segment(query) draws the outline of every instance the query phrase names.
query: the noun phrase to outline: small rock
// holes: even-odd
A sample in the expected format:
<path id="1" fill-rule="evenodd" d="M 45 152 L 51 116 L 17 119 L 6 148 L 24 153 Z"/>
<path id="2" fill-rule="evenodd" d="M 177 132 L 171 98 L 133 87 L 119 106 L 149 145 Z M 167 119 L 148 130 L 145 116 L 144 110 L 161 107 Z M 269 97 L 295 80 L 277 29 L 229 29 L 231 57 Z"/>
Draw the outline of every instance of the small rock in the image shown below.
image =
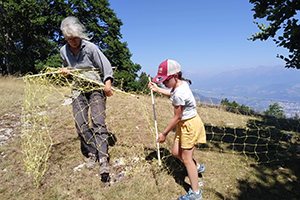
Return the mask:
<path id="1" fill-rule="evenodd" d="M 63 106 L 70 105 L 72 102 L 73 101 L 72 98 L 67 98 L 69 99 L 64 99 L 62 103 Z"/>
<path id="2" fill-rule="evenodd" d="M 85 163 L 79 165 L 73 169 L 74 172 L 79 171 L 81 171 L 81 167 L 82 169 L 85 165 Z"/>
<path id="3" fill-rule="evenodd" d="M 0 142 L 5 141 L 9 139 L 8 137 L 4 135 L 0 135 Z"/>

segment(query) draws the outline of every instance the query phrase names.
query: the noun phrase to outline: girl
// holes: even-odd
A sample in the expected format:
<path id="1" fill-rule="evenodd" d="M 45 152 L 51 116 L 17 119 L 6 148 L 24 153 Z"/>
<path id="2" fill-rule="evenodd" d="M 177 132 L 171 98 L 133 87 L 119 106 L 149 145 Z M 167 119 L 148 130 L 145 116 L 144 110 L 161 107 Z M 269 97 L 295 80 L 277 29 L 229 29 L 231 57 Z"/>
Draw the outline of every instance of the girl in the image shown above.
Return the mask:
<path id="1" fill-rule="evenodd" d="M 206 143 L 206 135 L 203 123 L 197 113 L 195 99 L 186 81 L 188 81 L 191 85 L 191 81 L 183 78 L 181 71 L 181 67 L 179 63 L 173 60 L 168 59 L 159 65 L 157 76 L 152 81 L 159 83 L 163 83 L 168 89 L 159 88 L 155 83 L 150 82 L 148 85 L 149 89 L 163 94 L 170 97 L 172 104 L 174 107 L 174 116 L 163 132 L 159 134 L 157 141 L 163 144 L 169 132 L 177 125 L 172 154 L 182 161 L 186 167 L 191 184 L 191 187 L 188 193 L 178 198 L 179 200 L 183 199 L 196 200 L 202 199 L 202 192 L 198 186 L 198 173 L 203 173 L 206 167 L 202 164 L 197 164 L 193 157 L 193 153 L 195 148 L 195 144 L 200 143 Z"/>

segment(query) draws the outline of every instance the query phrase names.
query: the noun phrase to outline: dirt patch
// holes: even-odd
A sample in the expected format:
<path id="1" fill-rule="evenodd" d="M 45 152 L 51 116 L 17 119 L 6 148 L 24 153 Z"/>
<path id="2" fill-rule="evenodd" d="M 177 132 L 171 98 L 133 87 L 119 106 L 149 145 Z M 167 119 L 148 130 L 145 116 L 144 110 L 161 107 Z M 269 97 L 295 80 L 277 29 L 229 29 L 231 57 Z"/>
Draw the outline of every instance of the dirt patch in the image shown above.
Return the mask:
<path id="1" fill-rule="evenodd" d="M 21 135 L 21 115 L 15 114 L 4 114 L 4 115 L 0 117 L 0 146 L 2 146 L 15 137 Z"/>

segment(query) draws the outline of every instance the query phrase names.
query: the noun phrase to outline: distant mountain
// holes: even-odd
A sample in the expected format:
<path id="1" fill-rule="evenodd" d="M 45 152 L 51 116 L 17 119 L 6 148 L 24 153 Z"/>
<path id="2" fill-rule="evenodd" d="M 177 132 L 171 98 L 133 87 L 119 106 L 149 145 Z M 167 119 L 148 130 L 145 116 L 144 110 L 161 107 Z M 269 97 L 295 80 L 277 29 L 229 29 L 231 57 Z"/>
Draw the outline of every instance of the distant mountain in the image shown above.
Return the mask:
<path id="1" fill-rule="evenodd" d="M 227 71 L 222 72 L 216 75 L 211 76 L 206 78 L 199 79 L 193 82 L 193 88 L 196 88 L 197 90 L 201 90 L 224 94 L 259 98 L 280 100 L 295 101 L 300 101 L 300 70 L 295 69 L 291 69 L 285 68 L 281 66 L 267 67 L 262 67 L 243 69 Z"/>
<path id="2" fill-rule="evenodd" d="M 199 102 L 203 103 L 216 104 L 220 104 L 220 99 L 215 98 L 211 97 L 209 97 L 202 95 L 199 93 L 195 91 L 193 91 L 193 95 L 194 95 L 196 101 Z"/>

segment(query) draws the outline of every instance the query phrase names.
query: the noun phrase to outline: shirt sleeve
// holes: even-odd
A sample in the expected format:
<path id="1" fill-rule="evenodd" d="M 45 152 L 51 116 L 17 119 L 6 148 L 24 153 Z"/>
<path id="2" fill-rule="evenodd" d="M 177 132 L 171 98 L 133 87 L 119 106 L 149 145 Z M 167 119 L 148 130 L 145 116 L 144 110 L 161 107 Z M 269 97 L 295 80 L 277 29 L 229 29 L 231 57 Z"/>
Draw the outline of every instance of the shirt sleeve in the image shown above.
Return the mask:
<path id="1" fill-rule="evenodd" d="M 183 97 L 181 96 L 176 96 L 175 94 L 173 102 L 173 106 L 185 106 L 185 101 Z"/>
<path id="2" fill-rule="evenodd" d="M 93 49 L 94 66 L 101 69 L 99 70 L 104 74 L 102 74 L 104 78 L 103 79 L 104 84 L 105 82 L 108 78 L 111 78 L 113 82 L 113 73 L 111 65 L 109 61 L 105 55 L 100 51 L 96 45 L 95 45 Z"/>

